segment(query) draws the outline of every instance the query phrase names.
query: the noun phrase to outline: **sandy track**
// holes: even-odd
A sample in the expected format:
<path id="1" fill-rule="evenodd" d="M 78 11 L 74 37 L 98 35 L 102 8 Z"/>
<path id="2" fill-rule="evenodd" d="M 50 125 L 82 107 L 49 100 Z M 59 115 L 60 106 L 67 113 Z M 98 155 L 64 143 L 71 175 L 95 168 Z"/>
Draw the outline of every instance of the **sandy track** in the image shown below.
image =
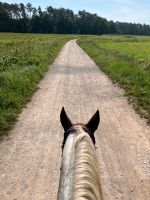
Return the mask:
<path id="1" fill-rule="evenodd" d="M 67 112 L 73 122 L 86 122 L 98 108 L 101 113 L 101 124 L 96 134 L 98 157 L 100 165 L 100 171 L 105 200 L 150 200 L 150 130 L 142 120 L 136 114 L 123 96 L 123 91 L 113 85 L 109 78 L 101 72 L 91 59 L 80 49 L 74 41 L 70 41 L 65 46 L 43 80 L 39 84 L 40 89 L 36 92 L 31 100 L 21 114 L 17 123 L 9 136 L 4 138 L 0 145 L 0 200 L 55 200 L 56 198 L 59 177 L 61 156 L 61 144 L 63 136 L 63 132 L 59 120 L 59 116 L 62 106 L 65 106 Z"/>

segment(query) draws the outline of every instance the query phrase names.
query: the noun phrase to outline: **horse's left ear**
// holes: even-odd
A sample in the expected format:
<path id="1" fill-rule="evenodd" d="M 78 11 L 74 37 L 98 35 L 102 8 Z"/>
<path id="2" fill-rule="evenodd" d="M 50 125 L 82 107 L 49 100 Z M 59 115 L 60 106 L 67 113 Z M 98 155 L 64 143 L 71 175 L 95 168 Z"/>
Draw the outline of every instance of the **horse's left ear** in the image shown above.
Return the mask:
<path id="1" fill-rule="evenodd" d="M 96 111 L 96 112 L 89 121 L 86 125 L 86 126 L 90 131 L 93 135 L 94 133 L 97 129 L 100 121 L 100 117 L 99 110 Z"/>
<path id="2" fill-rule="evenodd" d="M 67 131 L 72 125 L 71 121 L 68 117 L 65 111 L 64 107 L 63 107 L 60 114 L 60 120 L 62 125 L 64 129 L 64 131 Z"/>

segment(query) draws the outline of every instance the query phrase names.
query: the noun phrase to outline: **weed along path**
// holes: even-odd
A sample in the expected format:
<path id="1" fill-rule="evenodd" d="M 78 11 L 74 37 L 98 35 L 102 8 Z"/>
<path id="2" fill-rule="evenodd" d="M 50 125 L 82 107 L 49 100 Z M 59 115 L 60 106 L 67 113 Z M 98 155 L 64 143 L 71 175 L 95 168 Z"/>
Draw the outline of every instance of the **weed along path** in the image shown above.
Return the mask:
<path id="1" fill-rule="evenodd" d="M 123 91 L 117 86 L 112 84 L 109 78 L 103 73 L 99 69 L 94 63 L 83 51 L 76 43 L 74 39 L 66 44 L 50 69 L 39 85 L 39 89 L 34 95 L 32 99 L 23 110 L 16 124 L 11 132 L 0 144 L 0 200 L 55 200 L 56 198 L 60 171 L 61 151 L 61 145 L 63 137 L 63 130 L 60 124 L 59 117 L 60 111 L 63 105 L 73 122 L 87 122 L 94 112 L 99 108 L 101 115 L 101 122 L 99 128 L 96 133 L 96 139 L 97 153 L 99 162 L 102 187 L 105 200 L 148 200 L 150 196 L 150 129 L 142 119 L 136 114 L 123 95 Z"/>

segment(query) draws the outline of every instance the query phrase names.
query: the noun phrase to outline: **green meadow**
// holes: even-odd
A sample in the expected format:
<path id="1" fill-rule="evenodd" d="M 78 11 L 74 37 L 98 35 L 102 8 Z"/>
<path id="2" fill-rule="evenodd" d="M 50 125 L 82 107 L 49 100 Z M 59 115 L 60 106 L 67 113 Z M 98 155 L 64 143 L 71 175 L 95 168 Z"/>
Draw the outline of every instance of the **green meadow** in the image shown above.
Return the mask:
<path id="1" fill-rule="evenodd" d="M 150 37 L 138 36 L 132 36 L 128 35 L 124 36 L 114 35 L 104 35 L 102 36 L 96 36 L 84 37 L 78 41 L 79 44 L 86 52 L 99 66 L 101 70 L 105 73 L 112 79 L 114 83 L 119 83 L 121 87 L 125 90 L 125 94 L 128 96 L 129 102 L 133 103 L 135 109 L 142 117 L 147 119 L 148 123 L 150 123 Z"/>
<path id="2" fill-rule="evenodd" d="M 105 72 L 115 83 L 119 83 L 121 87 L 125 89 L 125 93 L 128 97 L 129 101 L 133 103 L 135 110 L 150 123 L 150 37 L 138 36 L 120 36 L 114 35 L 92 36 L 62 35 L 38 34 L 27 34 L 5 33 L 0 33 L 0 135 L 6 133 L 15 122 L 19 113 L 24 106 L 31 98 L 33 94 L 38 88 L 37 84 L 43 77 L 66 42 L 74 38 L 78 38 L 78 43 L 99 66 L 101 70 Z"/>
<path id="3" fill-rule="evenodd" d="M 13 125 L 17 118 L 18 114 L 36 90 L 37 88 L 37 84 L 43 76 L 58 54 L 61 49 L 68 40 L 74 38 L 74 36 L 60 35 L 28 34 L 4 33 L 0 33 L 0 136 L 4 133 Z"/>

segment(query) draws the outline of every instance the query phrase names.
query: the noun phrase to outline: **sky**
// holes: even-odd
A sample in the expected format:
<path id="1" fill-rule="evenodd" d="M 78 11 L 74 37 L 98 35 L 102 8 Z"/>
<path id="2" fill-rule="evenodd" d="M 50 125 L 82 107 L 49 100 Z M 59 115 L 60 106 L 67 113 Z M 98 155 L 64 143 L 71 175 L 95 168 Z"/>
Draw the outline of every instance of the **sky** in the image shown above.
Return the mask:
<path id="1" fill-rule="evenodd" d="M 142 23 L 150 24 L 150 0 L 40 0 L 23 0 L 25 1 L 17 0 L 2 0 L 2 2 L 13 3 L 22 3 L 27 4 L 25 3 L 29 2 L 34 6 L 36 7 L 40 5 L 44 10 L 47 6 L 51 6 L 55 8 L 60 8 L 60 7 L 72 9 L 76 14 L 79 10 L 85 10 L 89 12 L 98 14 L 98 15 L 107 19 L 108 20 L 137 23 Z"/>

